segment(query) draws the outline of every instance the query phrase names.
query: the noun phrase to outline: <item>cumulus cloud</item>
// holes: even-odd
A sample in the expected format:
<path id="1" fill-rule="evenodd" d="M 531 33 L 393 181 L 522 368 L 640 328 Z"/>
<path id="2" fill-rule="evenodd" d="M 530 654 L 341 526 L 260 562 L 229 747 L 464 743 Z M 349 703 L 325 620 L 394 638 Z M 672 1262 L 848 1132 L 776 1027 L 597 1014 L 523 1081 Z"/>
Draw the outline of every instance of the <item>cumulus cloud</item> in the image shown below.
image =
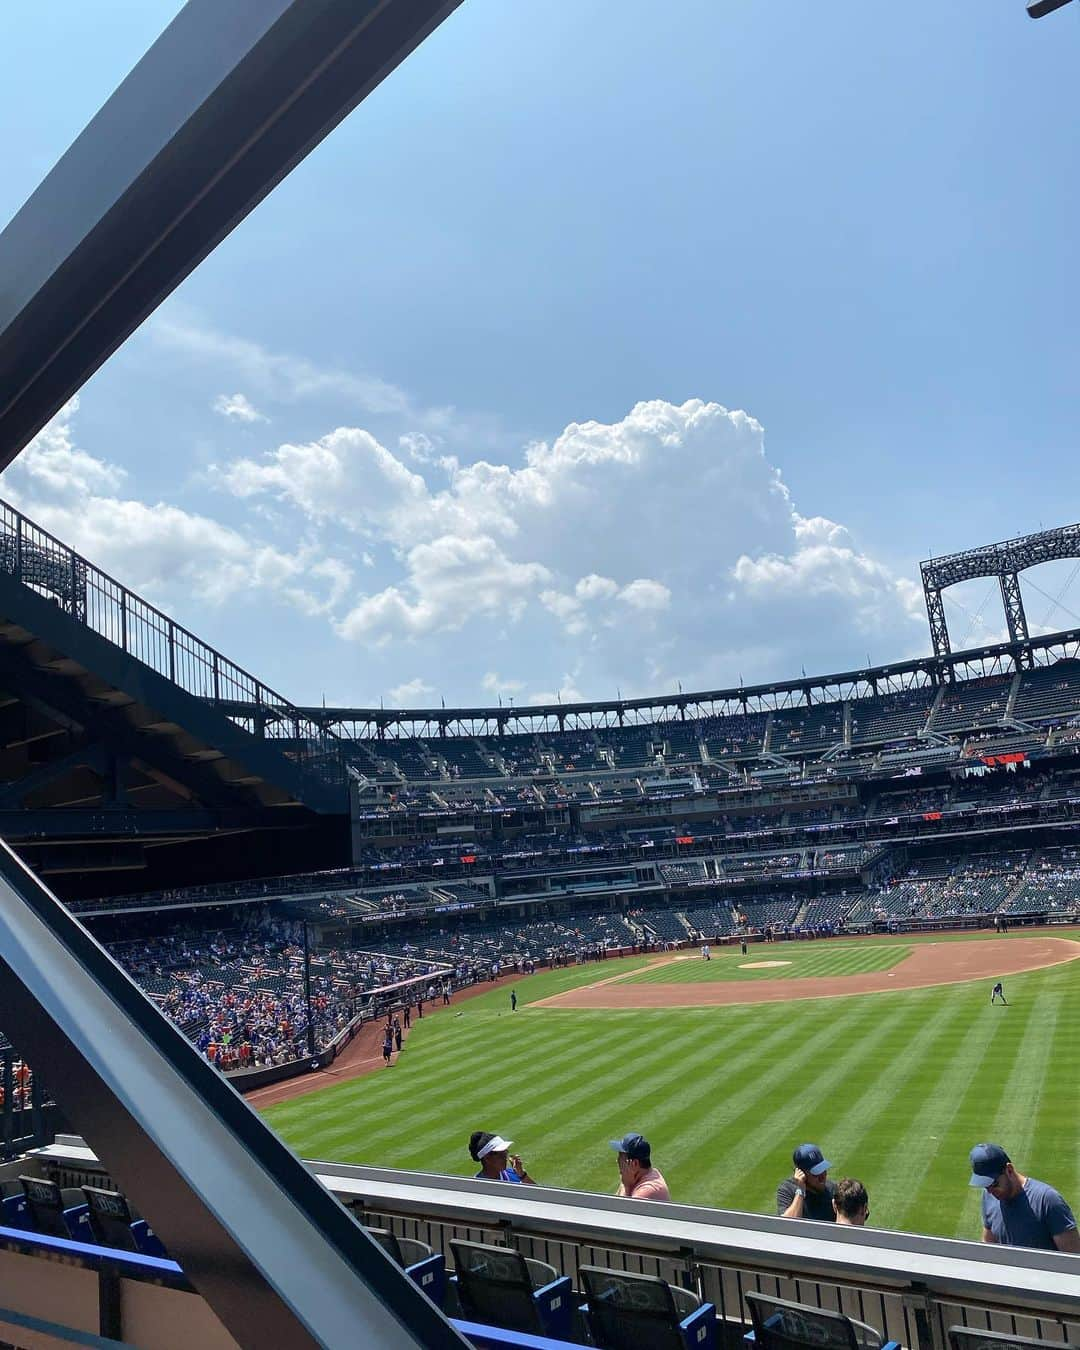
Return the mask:
<path id="1" fill-rule="evenodd" d="M 215 519 L 162 502 L 152 503 L 117 495 L 127 477 L 121 468 L 89 454 L 74 443 L 78 399 L 70 401 L 3 474 L 3 493 L 32 518 L 129 587 L 163 603 L 189 597 L 220 605 L 238 594 L 258 591 L 273 594 L 309 615 L 324 615 L 340 605 L 351 588 L 352 572 L 347 563 L 307 546 L 288 551 L 247 535 Z"/>
<path id="2" fill-rule="evenodd" d="M 308 441 L 291 441 L 217 465 L 209 478 L 233 504 L 256 512 L 257 532 L 170 504 L 140 500 L 128 491 L 124 469 L 80 448 L 73 431 L 77 402 L 65 409 L 4 475 L 4 491 L 33 516 L 122 580 L 163 603 L 192 596 L 218 605 L 251 592 L 274 597 L 306 614 L 323 616 L 339 638 L 392 653 L 396 643 L 411 643 L 421 671 L 453 666 L 466 689 L 534 701 L 656 692 L 682 684 L 687 690 L 788 676 L 802 665 L 819 672 L 862 661 L 871 636 L 882 661 L 925 649 L 919 589 L 827 514 L 800 511 L 765 449 L 762 427 L 749 415 L 695 399 L 679 405 L 656 400 L 638 404 L 620 421 L 572 423 L 551 441 L 531 443 L 518 454 L 457 463 L 440 454 L 437 434 L 402 432 L 389 446 L 363 427 L 343 426 Z M 395 685 L 403 697 L 424 698 L 416 678 Z M 504 680 L 498 663 L 509 664 L 526 679 Z M 347 553 L 327 541 L 352 537 Z M 267 353 L 248 353 L 252 370 Z"/>
<path id="3" fill-rule="evenodd" d="M 237 393 L 231 395 L 221 394 L 215 400 L 211 409 L 227 420 L 246 424 L 265 423 L 270 420 L 254 407 L 244 394 Z"/>
<path id="4" fill-rule="evenodd" d="M 266 493 L 296 507 L 313 520 L 335 520 L 368 537 L 385 534 L 387 520 L 417 512 L 430 497 L 424 478 L 410 469 L 364 429 L 340 428 L 319 439 L 305 444 L 283 444 L 260 459 L 242 458 L 217 471 L 229 493 L 246 500 Z"/>
<path id="5" fill-rule="evenodd" d="M 671 590 L 661 582 L 647 578 L 637 578 L 618 593 L 619 600 L 635 609 L 642 611 L 657 611 L 667 609 L 671 601 Z"/>
<path id="6" fill-rule="evenodd" d="M 919 620 L 922 592 L 912 580 L 895 576 L 886 566 L 858 550 L 845 527 L 820 516 L 807 519 L 792 511 L 792 545 L 788 553 L 766 552 L 755 557 L 740 555 L 732 570 L 733 579 L 758 601 L 801 602 L 835 601 L 860 632 L 878 632 L 901 616 Z"/>
<path id="7" fill-rule="evenodd" d="M 69 500 L 79 499 L 95 493 L 109 493 L 119 491 L 126 477 L 126 472 L 120 467 L 93 457 L 75 445 L 72 424 L 81 404 L 75 395 L 24 450 L 17 461 L 18 472 L 13 477 L 21 480 L 28 488 L 48 496 Z"/>
<path id="8" fill-rule="evenodd" d="M 479 618 L 489 618 L 504 612 L 512 619 L 519 617 L 524 604 L 550 574 L 538 563 L 518 563 L 509 559 L 492 539 L 444 536 L 429 543 L 418 544 L 405 555 L 409 581 L 405 587 L 391 586 L 373 595 L 364 595 L 337 626 L 342 637 L 353 639 L 365 638 L 381 644 L 395 637 L 417 637 L 437 631 L 459 630 Z"/>
<path id="9" fill-rule="evenodd" d="M 218 480 L 231 494 L 249 499 L 271 495 L 313 522 L 332 521 L 388 549 L 392 573 L 335 621 L 341 637 L 372 644 L 423 640 L 464 628 L 485 641 L 526 620 L 531 648 L 545 665 L 579 670 L 573 681 L 606 688 L 617 683 L 640 694 L 661 686 L 708 687 L 745 678 L 783 678 L 801 663 L 821 670 L 848 661 L 869 632 L 893 637 L 902 655 L 911 647 L 919 589 L 863 548 L 834 519 L 799 512 L 777 468 L 766 458 L 763 429 L 751 415 L 697 399 L 678 405 L 656 400 L 637 404 L 621 421 L 572 423 L 552 440 L 527 445 L 518 463 L 480 458 L 456 465 L 437 486 L 424 475 L 438 461 L 434 440 L 406 433 L 391 451 L 367 431 L 345 427 L 304 445 L 283 445 L 258 459 L 248 457 L 220 467 Z"/>
<path id="10" fill-rule="evenodd" d="M 388 693 L 392 706 L 402 707 L 421 706 L 425 697 L 435 692 L 433 686 L 427 683 L 423 678 L 419 676 L 391 688 Z"/>

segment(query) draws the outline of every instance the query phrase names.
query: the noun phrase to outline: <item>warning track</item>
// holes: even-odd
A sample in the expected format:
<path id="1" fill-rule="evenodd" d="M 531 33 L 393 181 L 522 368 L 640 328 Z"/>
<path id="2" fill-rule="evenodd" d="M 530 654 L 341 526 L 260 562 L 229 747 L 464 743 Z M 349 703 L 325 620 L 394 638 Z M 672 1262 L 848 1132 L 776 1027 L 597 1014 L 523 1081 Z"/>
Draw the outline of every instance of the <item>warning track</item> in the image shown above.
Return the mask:
<path id="1" fill-rule="evenodd" d="M 586 1009 L 633 1009 L 738 1005 L 890 992 L 1000 978 L 1065 963 L 1080 958 L 1080 942 L 1054 937 L 1007 937 L 968 942 L 920 943 L 890 971 L 876 971 L 837 977 L 814 977 L 746 982 L 711 981 L 707 983 L 628 983 L 635 970 L 532 1003 L 533 1008 Z"/>

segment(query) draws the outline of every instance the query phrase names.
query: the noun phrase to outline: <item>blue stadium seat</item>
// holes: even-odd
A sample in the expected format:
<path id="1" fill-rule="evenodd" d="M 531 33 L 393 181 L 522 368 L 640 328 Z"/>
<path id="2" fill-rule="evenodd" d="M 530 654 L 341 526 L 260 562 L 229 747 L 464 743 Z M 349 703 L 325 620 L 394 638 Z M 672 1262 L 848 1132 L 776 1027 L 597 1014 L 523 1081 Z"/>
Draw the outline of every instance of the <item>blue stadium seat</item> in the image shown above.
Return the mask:
<path id="1" fill-rule="evenodd" d="M 749 1292 L 746 1297 L 754 1328 L 744 1339 L 747 1345 L 763 1350 L 900 1350 L 898 1342 L 888 1341 L 874 1328 L 838 1313 Z"/>
<path id="2" fill-rule="evenodd" d="M 587 1300 L 582 1309 L 595 1345 L 608 1350 L 710 1350 L 717 1344 L 716 1308 L 690 1291 L 672 1285 L 661 1278 L 582 1265 L 579 1273 Z"/>
<path id="3" fill-rule="evenodd" d="M 414 1239 L 400 1238 L 388 1230 L 379 1228 L 366 1228 L 367 1233 L 378 1242 L 395 1263 L 403 1268 L 409 1276 L 439 1308 L 443 1306 L 446 1289 L 445 1262 L 443 1255 L 434 1252 L 430 1246 Z"/>
<path id="4" fill-rule="evenodd" d="M 573 1310 L 571 1282 L 545 1263 L 528 1260 L 515 1250 L 454 1239 L 451 1243 L 456 1272 L 451 1282 L 456 1288 L 462 1311 L 467 1319 L 489 1325 L 565 1340 L 571 1331 Z"/>
<path id="5" fill-rule="evenodd" d="M 146 1220 L 137 1217 L 131 1210 L 123 1193 L 84 1185 L 82 1189 L 88 1208 L 88 1220 L 94 1242 L 101 1246 L 163 1258 L 167 1257 L 166 1249 L 153 1232 Z"/>
<path id="6" fill-rule="evenodd" d="M 20 1175 L 19 1180 L 26 1199 L 31 1229 L 40 1234 L 94 1244 L 95 1239 L 89 1222 L 88 1207 L 81 1190 L 77 1188 L 63 1189 L 52 1180 Z"/>

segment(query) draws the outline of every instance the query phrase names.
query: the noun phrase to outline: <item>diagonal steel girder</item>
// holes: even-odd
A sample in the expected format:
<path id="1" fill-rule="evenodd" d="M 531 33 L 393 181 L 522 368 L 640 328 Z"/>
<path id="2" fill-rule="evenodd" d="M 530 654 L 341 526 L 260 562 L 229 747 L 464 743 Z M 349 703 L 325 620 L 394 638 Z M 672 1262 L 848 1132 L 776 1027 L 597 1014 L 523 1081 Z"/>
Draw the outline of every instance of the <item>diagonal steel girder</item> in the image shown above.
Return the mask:
<path id="1" fill-rule="evenodd" d="M 464 1347 L 463 1338 L 221 1076 L 196 1051 L 78 922 L 0 841 L 0 1026 L 29 1063 L 44 1067 L 62 1107 L 161 1236 L 189 1279 L 244 1350 L 313 1350 L 317 1347 Z"/>
<path id="2" fill-rule="evenodd" d="M 462 0 L 190 0 L 0 234 L 0 470 L 8 463 L 146 317 L 251 210 L 456 7 Z"/>

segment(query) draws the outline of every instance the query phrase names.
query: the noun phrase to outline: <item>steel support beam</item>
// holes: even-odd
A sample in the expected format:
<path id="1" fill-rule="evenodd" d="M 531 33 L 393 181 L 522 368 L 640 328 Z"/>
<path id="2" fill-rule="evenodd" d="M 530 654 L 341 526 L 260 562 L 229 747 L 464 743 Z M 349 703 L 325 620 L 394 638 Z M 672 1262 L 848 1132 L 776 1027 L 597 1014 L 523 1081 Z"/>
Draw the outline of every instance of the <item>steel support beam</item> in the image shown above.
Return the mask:
<path id="1" fill-rule="evenodd" d="M 461 2 L 457 0 L 190 0 L 0 235 L 0 466 L 5 467 L 112 352 L 234 227 Z"/>
<path id="2" fill-rule="evenodd" d="M 432 1304 L 162 1014 L 85 930 L 6 847 L 0 846 L 0 1025 L 28 1062 L 45 1067 L 66 1115 L 87 1138 L 163 1239 L 183 1270 L 241 1346 L 287 1350 L 358 1345 L 385 1347 L 459 1347 L 467 1344 Z"/>
<path id="3" fill-rule="evenodd" d="M 940 588 L 927 587 L 924 579 L 924 590 L 933 650 L 935 657 L 948 656 L 951 652 L 951 647 L 942 595 Z"/>
<path id="4" fill-rule="evenodd" d="M 1004 572 L 999 578 L 1004 610 L 1011 642 L 1026 642 L 1029 634 L 1019 581 L 1018 572 Z"/>
<path id="5" fill-rule="evenodd" d="M 1010 639 L 1013 644 L 1028 643 L 1029 637 L 1019 580 L 1020 572 L 1050 561 L 1080 558 L 1080 524 L 1072 524 L 922 562 L 920 568 L 934 653 L 938 657 L 951 653 L 942 599 L 942 592 L 951 586 L 974 579 L 998 577 Z M 1029 666 L 1033 664 L 1030 650 L 1024 649 L 1017 663 Z"/>

